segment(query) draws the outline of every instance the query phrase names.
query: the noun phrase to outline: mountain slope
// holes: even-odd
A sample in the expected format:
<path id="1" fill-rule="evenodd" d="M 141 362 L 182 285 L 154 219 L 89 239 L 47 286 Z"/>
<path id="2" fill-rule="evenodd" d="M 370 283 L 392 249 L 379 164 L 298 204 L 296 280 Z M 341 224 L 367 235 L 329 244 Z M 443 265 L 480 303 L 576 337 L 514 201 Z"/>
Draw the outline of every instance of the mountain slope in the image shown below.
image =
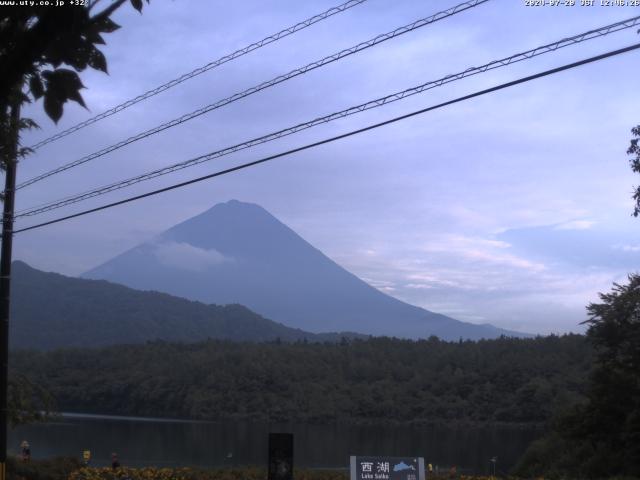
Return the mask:
<path id="1" fill-rule="evenodd" d="M 313 332 L 346 330 L 368 334 L 415 338 L 436 335 L 443 339 L 456 340 L 461 337 L 468 339 L 493 338 L 502 335 L 522 335 L 486 325 L 469 324 L 404 303 L 373 288 L 335 263 L 259 206 L 233 200 L 216 206 L 171 228 L 150 241 L 134 248 L 84 274 L 85 278 L 104 279 L 138 289 L 156 290 L 202 302 L 219 304 L 240 303 L 261 314 L 290 326 Z"/>
<path id="2" fill-rule="evenodd" d="M 10 339 L 13 349 L 29 348 L 43 350 L 64 347 L 91 347 L 118 344 L 141 343 L 157 339 L 184 342 L 195 342 L 211 338 L 250 341 L 267 341 L 279 338 L 285 341 L 305 339 L 312 341 L 337 340 L 341 336 L 337 334 L 316 335 L 290 328 L 262 317 L 240 305 L 217 306 L 204 304 L 156 292 L 142 292 L 109 282 L 73 278 L 53 273 L 42 272 L 18 261 L 13 263 L 12 310 Z"/>

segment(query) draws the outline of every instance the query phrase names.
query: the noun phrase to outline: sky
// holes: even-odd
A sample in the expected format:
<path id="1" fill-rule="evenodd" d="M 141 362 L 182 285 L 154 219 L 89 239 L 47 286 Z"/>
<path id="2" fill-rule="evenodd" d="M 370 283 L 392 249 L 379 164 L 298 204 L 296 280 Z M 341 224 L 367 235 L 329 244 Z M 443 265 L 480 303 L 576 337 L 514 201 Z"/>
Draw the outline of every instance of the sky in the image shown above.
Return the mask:
<path id="1" fill-rule="evenodd" d="M 379 289 L 399 299 L 465 321 L 542 334 L 584 331 L 585 306 L 638 270 L 640 262 L 640 220 L 633 217 L 632 191 L 640 180 L 629 168 L 630 129 L 639 123 L 637 78 L 639 50 L 403 120 L 397 123 L 248 169 L 127 205 L 16 235 L 13 256 L 41 269 L 75 276 L 80 274 L 217 203 L 235 199 L 261 205 L 336 262 Z M 525 0 L 491 0 L 486 3 L 268 89 L 17 192 L 18 211 L 209 152 L 429 81 L 640 14 L 639 7 L 579 6 L 527 6 Z M 283 0 L 231 2 L 212 0 L 153 0 L 140 15 L 127 4 L 113 17 L 123 28 L 105 37 L 109 74 L 91 71 L 81 73 L 88 110 L 69 104 L 58 126 L 43 115 L 41 101 L 25 109 L 43 128 L 23 136 L 26 146 L 191 70 L 338 4 L 328 0 L 308 1 Z M 38 150 L 19 164 L 19 182 L 306 64 L 460 3 L 455 1 L 367 0 L 363 4 L 211 71 Z M 505 82 L 638 42 L 636 27 L 456 82 L 404 100 L 66 208 L 15 223 L 20 228 L 246 162 L 381 121 Z"/>

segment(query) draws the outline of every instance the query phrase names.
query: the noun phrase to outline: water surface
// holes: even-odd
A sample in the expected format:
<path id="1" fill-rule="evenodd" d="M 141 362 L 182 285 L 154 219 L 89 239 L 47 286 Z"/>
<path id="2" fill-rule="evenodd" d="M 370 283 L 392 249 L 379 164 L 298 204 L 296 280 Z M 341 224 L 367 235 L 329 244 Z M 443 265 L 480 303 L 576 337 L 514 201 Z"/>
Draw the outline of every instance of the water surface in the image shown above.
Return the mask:
<path id="1" fill-rule="evenodd" d="M 63 455 L 81 457 L 82 451 L 87 449 L 92 451 L 92 465 L 108 465 L 111 452 L 118 452 L 122 465 L 133 466 L 191 466 L 210 467 L 256 465 L 266 465 L 268 432 L 289 432 L 294 434 L 294 462 L 297 467 L 314 468 L 347 468 L 350 455 L 423 456 L 426 462 L 444 468 L 456 464 L 458 471 L 479 474 L 488 473 L 491 457 L 498 457 L 497 470 L 507 472 L 540 432 L 534 429 L 512 428 L 425 426 L 420 427 L 383 425 L 375 426 L 276 424 L 249 422 L 198 422 L 143 418 L 66 414 L 57 421 L 45 424 L 23 426 L 9 432 L 10 452 L 17 453 L 21 441 L 27 439 L 31 445 L 33 458 L 41 458 Z"/>

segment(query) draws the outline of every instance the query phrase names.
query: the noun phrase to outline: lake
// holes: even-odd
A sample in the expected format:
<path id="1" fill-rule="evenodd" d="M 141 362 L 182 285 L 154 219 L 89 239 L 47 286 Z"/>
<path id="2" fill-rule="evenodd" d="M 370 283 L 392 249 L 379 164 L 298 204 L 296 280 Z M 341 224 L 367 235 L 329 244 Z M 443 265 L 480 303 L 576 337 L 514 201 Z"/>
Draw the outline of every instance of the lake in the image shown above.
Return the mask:
<path id="1" fill-rule="evenodd" d="M 378 426 L 271 424 L 241 421 L 214 422 L 176 421 L 172 420 L 71 414 L 66 414 L 55 422 L 19 427 L 9 432 L 9 451 L 17 454 L 21 440 L 29 440 L 34 459 L 61 455 L 81 457 L 83 449 L 92 450 L 92 465 L 108 465 L 111 452 L 117 452 L 124 466 L 197 466 L 206 467 L 260 465 L 266 466 L 268 432 L 289 432 L 294 434 L 294 466 L 308 468 L 347 468 L 350 455 L 424 456 L 426 462 L 443 468 L 456 465 L 459 472 L 488 473 L 491 457 L 497 457 L 497 470 L 507 472 L 524 452 L 529 444 L 540 434 L 540 430 L 505 427 L 476 427 L 472 428 L 437 426 L 419 427 L 382 425 Z"/>

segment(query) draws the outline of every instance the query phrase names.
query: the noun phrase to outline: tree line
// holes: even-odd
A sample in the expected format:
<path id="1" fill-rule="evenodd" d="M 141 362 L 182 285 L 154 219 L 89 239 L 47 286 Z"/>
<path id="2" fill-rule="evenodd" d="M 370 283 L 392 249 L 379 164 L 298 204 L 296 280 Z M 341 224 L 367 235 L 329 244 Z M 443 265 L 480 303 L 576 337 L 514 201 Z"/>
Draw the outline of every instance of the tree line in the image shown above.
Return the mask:
<path id="1" fill-rule="evenodd" d="M 156 341 L 141 345 L 125 345 L 94 349 L 63 349 L 50 352 L 25 351 L 13 352 L 11 360 L 12 369 L 52 394 L 60 411 L 199 419 L 203 420 L 240 419 L 326 423 L 340 421 L 359 423 L 384 422 L 413 423 L 435 423 L 442 422 L 542 424 L 555 412 L 586 399 L 586 380 L 591 363 L 592 348 L 582 335 L 566 335 L 529 339 L 501 338 L 496 340 L 445 342 L 434 337 L 420 341 L 381 338 L 344 340 L 337 343 L 317 343 L 297 342 L 243 343 L 215 340 L 192 344 L 185 344 Z"/>

